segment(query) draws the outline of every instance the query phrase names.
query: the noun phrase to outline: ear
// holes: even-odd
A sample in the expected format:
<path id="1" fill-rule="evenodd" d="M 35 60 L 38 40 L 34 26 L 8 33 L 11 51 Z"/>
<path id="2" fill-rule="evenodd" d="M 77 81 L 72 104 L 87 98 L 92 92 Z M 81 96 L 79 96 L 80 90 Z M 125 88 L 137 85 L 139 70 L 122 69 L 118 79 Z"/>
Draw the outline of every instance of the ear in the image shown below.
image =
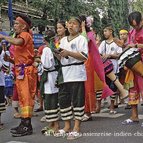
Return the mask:
<path id="1" fill-rule="evenodd" d="M 23 23 L 22 30 L 24 30 L 28 27 L 24 24 Z"/>

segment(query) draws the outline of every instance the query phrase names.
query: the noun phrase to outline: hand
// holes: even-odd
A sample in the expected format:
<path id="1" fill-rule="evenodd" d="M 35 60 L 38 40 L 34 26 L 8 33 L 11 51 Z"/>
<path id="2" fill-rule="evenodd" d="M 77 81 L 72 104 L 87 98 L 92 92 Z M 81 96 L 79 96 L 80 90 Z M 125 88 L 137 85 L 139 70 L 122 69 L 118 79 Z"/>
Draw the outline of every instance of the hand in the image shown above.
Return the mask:
<path id="1" fill-rule="evenodd" d="M 105 55 L 102 55 L 102 59 L 105 60 L 111 57 L 111 56 L 107 54 L 103 54 Z"/>
<path id="2" fill-rule="evenodd" d="M 127 47 L 130 48 L 135 48 L 136 45 L 134 44 L 128 44 Z"/>
<path id="3" fill-rule="evenodd" d="M 113 40 L 119 47 L 123 47 L 124 43 L 124 41 L 117 38 L 114 38 Z"/>
<path id="4" fill-rule="evenodd" d="M 64 57 L 68 57 L 70 52 L 70 51 L 63 49 L 60 53 L 61 56 Z"/>
<path id="5" fill-rule="evenodd" d="M 39 64 L 36 62 L 34 62 L 33 65 L 34 67 L 38 67 Z"/>
<path id="6" fill-rule="evenodd" d="M 81 25 L 82 29 L 82 33 L 84 31 L 86 31 L 85 26 L 86 26 L 85 21 L 82 21 Z"/>
<path id="7" fill-rule="evenodd" d="M 34 62 L 41 63 L 41 59 L 36 57 L 34 60 Z"/>
<path id="8" fill-rule="evenodd" d="M 85 27 L 85 21 L 82 21 L 81 26 L 82 27 L 86 28 Z"/>

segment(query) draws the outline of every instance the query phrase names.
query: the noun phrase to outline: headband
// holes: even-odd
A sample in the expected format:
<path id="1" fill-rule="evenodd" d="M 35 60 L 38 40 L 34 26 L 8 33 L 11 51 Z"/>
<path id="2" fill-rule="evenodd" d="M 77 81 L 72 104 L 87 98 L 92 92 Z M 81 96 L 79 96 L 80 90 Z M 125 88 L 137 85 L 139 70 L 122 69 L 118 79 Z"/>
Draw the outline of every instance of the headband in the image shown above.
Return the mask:
<path id="1" fill-rule="evenodd" d="M 124 29 L 122 29 L 122 31 L 121 29 L 119 33 L 121 34 L 125 34 L 123 33 L 128 34 L 128 31 Z"/>
<path id="2" fill-rule="evenodd" d="M 30 29 L 30 27 L 28 23 L 23 19 L 21 17 L 17 17 L 16 20 L 17 22 L 18 20 L 21 24 L 25 24 L 28 29 Z"/>

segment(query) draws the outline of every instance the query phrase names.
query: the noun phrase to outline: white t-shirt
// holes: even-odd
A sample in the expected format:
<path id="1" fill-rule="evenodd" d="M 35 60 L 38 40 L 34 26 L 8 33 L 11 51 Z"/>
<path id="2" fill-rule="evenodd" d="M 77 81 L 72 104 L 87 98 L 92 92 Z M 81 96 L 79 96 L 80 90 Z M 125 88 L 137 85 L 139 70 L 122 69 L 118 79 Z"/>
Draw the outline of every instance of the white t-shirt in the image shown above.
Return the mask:
<path id="1" fill-rule="evenodd" d="M 60 48 L 68 50 L 74 52 L 78 52 L 82 55 L 86 57 L 87 57 L 88 53 L 88 43 L 85 37 L 81 35 L 79 35 L 79 36 L 70 41 L 68 41 L 68 37 L 66 37 L 62 38 L 60 42 L 60 46 L 59 46 Z M 74 65 L 63 67 L 62 66 L 63 82 L 69 82 L 86 81 L 87 79 L 85 65 L 83 64 L 79 65 Z M 81 61 L 69 56 L 68 59 L 62 57 L 61 60 L 61 64 L 64 65 L 68 65 L 74 63 L 81 63 L 84 61 Z"/>
<path id="2" fill-rule="evenodd" d="M 50 48 L 46 47 L 43 49 L 42 57 L 41 55 L 41 60 L 43 67 L 44 68 L 45 68 L 51 71 L 52 70 L 56 69 L 55 68 L 54 65 L 55 67 L 55 62 L 53 54 Z M 58 88 L 55 86 L 57 78 L 58 73 L 57 71 L 53 71 L 53 72 L 46 73 L 48 74 L 48 78 L 46 83 L 44 85 L 44 93 L 47 94 L 51 94 L 56 93 L 58 92 Z"/>
<path id="3" fill-rule="evenodd" d="M 99 48 L 99 53 L 102 54 L 118 54 L 122 53 L 122 48 L 118 46 L 115 42 L 107 43 L 104 39 L 104 42 L 103 40 L 99 47 L 98 50 Z M 117 63 L 118 59 L 109 59 L 112 61 L 114 68 L 114 73 L 117 73 L 118 71 L 118 61 Z"/>

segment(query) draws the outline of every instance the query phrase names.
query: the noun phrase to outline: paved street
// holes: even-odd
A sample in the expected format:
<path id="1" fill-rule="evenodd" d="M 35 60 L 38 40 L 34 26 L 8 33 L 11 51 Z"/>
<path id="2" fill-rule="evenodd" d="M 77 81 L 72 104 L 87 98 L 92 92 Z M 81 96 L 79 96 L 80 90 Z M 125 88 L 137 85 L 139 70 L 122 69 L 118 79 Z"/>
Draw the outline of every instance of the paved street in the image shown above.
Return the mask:
<path id="1" fill-rule="evenodd" d="M 33 120 L 34 133 L 33 135 L 16 138 L 12 137 L 9 132 L 9 129 L 14 126 L 18 124 L 19 120 L 12 117 L 13 109 L 10 107 L 8 107 L 6 113 L 3 114 L 2 119 L 2 120 L 5 125 L 5 129 L 1 131 L 0 132 L 0 143 L 51 143 L 62 143 L 66 142 L 66 143 L 70 142 L 77 143 L 133 143 L 137 142 L 138 143 L 142 143 L 143 135 L 143 127 L 142 129 L 141 124 L 143 121 L 142 109 L 143 107 L 139 105 L 139 111 L 140 117 L 141 119 L 139 124 L 135 125 L 122 125 L 121 122 L 125 119 L 129 118 L 130 112 L 130 110 L 124 110 L 124 106 L 120 106 L 117 110 L 119 112 L 115 115 L 109 115 L 109 111 L 108 108 L 104 108 L 100 114 L 94 114 L 93 117 L 93 121 L 90 121 L 82 123 L 82 128 L 83 136 L 80 138 L 76 140 L 72 141 L 68 141 L 64 138 L 56 138 L 52 136 L 47 136 L 49 137 L 43 136 L 40 132 L 40 131 L 45 125 L 46 127 L 46 123 L 42 123 L 41 124 L 40 119 L 43 115 L 43 113 L 42 112 L 38 113 L 38 117 L 33 117 L 32 122 Z M 61 126 L 62 128 L 63 124 L 61 121 Z"/>

